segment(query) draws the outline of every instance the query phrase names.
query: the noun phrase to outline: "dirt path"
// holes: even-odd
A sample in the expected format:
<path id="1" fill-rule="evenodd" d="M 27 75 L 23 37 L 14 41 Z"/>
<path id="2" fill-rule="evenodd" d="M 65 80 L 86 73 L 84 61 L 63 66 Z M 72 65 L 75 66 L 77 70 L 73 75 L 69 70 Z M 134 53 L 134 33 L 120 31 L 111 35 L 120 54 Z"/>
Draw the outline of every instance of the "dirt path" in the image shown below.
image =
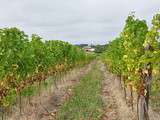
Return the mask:
<path id="1" fill-rule="evenodd" d="M 14 114 L 13 114 L 6 120 L 54 120 L 55 116 L 56 118 L 56 113 L 59 107 L 63 104 L 65 100 L 69 99 L 72 94 L 72 92 L 71 87 L 78 83 L 79 79 L 81 78 L 90 71 L 94 63 L 94 62 L 80 69 L 76 69 L 72 71 L 63 78 L 63 82 L 59 82 L 57 85 L 57 87 L 53 86 L 50 90 L 51 91 L 44 91 L 40 96 L 36 96 L 32 97 L 30 104 L 26 103 L 27 104 L 23 105 L 22 115 L 19 114 L 19 112 L 18 107 L 15 107 L 14 110 Z"/>
<path id="2" fill-rule="evenodd" d="M 136 94 L 134 94 L 134 107 L 133 112 L 131 106 L 129 108 L 129 104 L 126 103 L 124 97 L 123 90 L 120 85 L 119 82 L 119 81 L 116 76 L 112 74 L 107 71 L 104 64 L 102 63 L 98 63 L 101 64 L 101 70 L 103 71 L 105 79 L 104 79 L 102 88 L 104 89 L 102 90 L 103 96 L 103 100 L 105 104 L 104 113 L 102 120 L 137 120 L 136 113 Z M 150 120 L 160 120 L 160 115 L 153 111 L 151 107 L 150 106 L 149 111 Z"/>
<path id="3" fill-rule="evenodd" d="M 115 81 L 115 77 L 107 71 L 103 63 L 99 63 L 101 64 L 101 69 L 104 74 L 104 78 L 105 78 L 103 82 L 102 91 L 103 101 L 105 106 L 104 109 L 104 116 L 103 114 L 102 120 L 136 120 L 135 117 L 135 116 L 131 111 L 131 110 L 127 105 L 123 97 L 122 91 L 121 90 L 117 83 L 117 81 Z"/>

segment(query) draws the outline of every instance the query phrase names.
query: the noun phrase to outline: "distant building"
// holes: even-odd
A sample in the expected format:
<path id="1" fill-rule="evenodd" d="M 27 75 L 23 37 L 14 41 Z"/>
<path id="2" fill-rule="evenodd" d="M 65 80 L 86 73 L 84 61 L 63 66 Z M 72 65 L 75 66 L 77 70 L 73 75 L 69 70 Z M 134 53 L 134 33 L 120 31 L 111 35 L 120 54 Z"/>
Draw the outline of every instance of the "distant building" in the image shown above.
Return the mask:
<path id="1" fill-rule="evenodd" d="M 96 49 L 89 46 L 85 46 L 85 47 L 82 48 L 87 52 L 94 52 L 95 50 Z"/>

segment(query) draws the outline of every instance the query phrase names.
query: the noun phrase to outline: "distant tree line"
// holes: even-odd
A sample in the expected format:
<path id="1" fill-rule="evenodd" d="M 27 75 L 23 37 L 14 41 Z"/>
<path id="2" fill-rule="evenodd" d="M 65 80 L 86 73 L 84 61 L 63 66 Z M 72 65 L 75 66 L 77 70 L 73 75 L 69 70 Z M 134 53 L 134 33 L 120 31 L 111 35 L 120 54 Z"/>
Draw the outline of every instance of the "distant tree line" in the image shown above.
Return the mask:
<path id="1" fill-rule="evenodd" d="M 82 44 L 78 44 L 75 46 L 78 46 L 82 48 L 87 47 L 85 46 L 90 46 L 90 47 L 95 49 L 94 53 L 95 52 L 96 53 L 100 53 L 104 52 L 107 48 L 108 44 L 102 45 L 96 45 Z"/>

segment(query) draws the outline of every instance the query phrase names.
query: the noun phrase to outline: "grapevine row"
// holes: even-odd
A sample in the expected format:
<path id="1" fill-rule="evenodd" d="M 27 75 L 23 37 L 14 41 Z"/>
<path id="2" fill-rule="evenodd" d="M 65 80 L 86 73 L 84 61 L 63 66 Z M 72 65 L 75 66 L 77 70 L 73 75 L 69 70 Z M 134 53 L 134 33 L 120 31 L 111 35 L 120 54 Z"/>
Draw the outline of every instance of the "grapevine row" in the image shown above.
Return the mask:
<path id="1" fill-rule="evenodd" d="M 130 86 L 132 92 L 133 90 L 137 92 L 138 97 L 137 102 L 137 106 L 138 120 L 149 120 L 148 110 L 151 87 L 152 82 L 153 74 L 156 74 L 156 71 L 159 70 L 160 66 L 160 41 L 159 43 L 160 35 L 160 14 L 157 14 L 153 17 L 152 22 L 152 26 L 150 29 L 147 25 L 146 21 L 135 18 L 135 16 L 133 13 L 128 16 L 124 28 L 120 35 L 116 39 L 109 43 L 109 44 L 106 51 L 104 52 L 102 56 L 110 71 L 115 74 L 123 81 L 125 90 L 127 86 Z M 133 98 L 132 101 L 132 109 L 134 108 L 133 105 Z"/>
<path id="2" fill-rule="evenodd" d="M 15 101 L 17 96 L 26 88 L 33 85 L 33 84 L 38 83 L 38 84 L 47 79 L 47 77 L 55 75 L 64 72 L 73 68 L 74 67 L 86 64 L 87 63 L 93 58 L 93 56 L 88 54 L 83 50 L 66 42 L 61 41 L 57 40 L 51 41 L 53 40 L 47 41 L 43 40 L 39 35 L 34 34 L 30 37 L 29 37 L 22 31 L 16 28 L 2 28 L 4 29 L 0 29 L 0 104 L 1 108 L 4 108 L 12 105 Z"/>

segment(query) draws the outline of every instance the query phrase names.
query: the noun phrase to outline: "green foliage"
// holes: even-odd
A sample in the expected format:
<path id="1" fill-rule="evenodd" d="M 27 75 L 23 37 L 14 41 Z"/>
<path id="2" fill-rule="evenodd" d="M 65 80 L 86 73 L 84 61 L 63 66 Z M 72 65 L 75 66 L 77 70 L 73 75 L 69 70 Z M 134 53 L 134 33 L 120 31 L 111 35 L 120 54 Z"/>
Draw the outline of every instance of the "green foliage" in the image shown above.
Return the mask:
<path id="1" fill-rule="evenodd" d="M 153 18 L 152 22 L 153 26 L 149 31 L 146 23 L 145 20 L 140 20 L 136 18 L 132 13 L 131 15 L 129 15 L 126 21 L 126 23 L 123 30 L 118 38 L 117 38 L 111 42 L 109 44 L 106 51 L 102 55 L 103 60 L 107 63 L 108 67 L 109 70 L 118 75 L 122 75 L 127 77 L 127 82 L 132 84 L 137 88 L 140 83 L 140 77 L 139 70 L 144 68 L 145 64 L 150 63 L 151 61 L 152 64 L 159 65 L 160 59 L 159 40 L 160 32 L 160 14 L 156 14 Z M 148 51 L 145 50 L 149 48 L 152 50 Z"/>
<path id="2" fill-rule="evenodd" d="M 95 48 L 95 53 L 102 53 L 106 50 L 107 46 L 108 45 L 94 45 L 96 46 L 91 46 Z"/>
<path id="3" fill-rule="evenodd" d="M 57 40 L 53 41 L 54 40 L 47 41 L 43 40 L 39 35 L 33 34 L 30 39 L 24 32 L 16 28 L 3 28 L 5 29 L 0 29 L 0 105 L 4 105 L 2 104 L 5 103 L 5 106 L 10 104 L 12 100 L 10 100 L 15 98 L 11 95 L 11 91 L 15 90 L 17 95 L 24 89 L 23 94 L 24 92 L 24 96 L 29 96 L 33 94 L 34 89 L 35 88 L 31 86 L 36 82 L 40 82 L 45 78 L 58 72 L 58 73 L 79 65 L 85 64 L 90 61 L 94 57 L 91 55 L 87 55 L 87 53 L 78 47 L 72 45 L 66 42 L 61 41 Z"/>

